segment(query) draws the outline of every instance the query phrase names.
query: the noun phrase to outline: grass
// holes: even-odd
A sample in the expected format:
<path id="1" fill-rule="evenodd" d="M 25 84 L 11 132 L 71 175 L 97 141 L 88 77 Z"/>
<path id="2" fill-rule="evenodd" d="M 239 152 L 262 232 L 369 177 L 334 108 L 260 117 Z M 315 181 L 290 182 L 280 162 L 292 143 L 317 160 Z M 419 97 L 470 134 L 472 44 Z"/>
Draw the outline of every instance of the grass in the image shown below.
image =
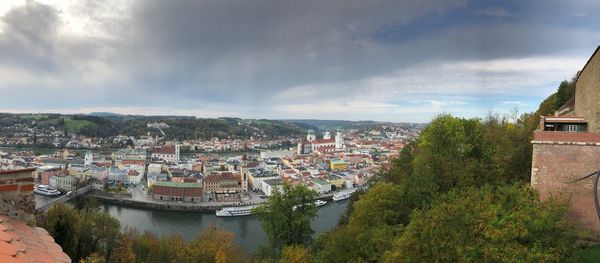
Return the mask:
<path id="1" fill-rule="evenodd" d="M 96 124 L 90 121 L 84 120 L 74 120 L 67 118 L 65 118 L 64 121 L 68 131 L 71 132 L 77 132 L 83 128 L 83 127 L 90 126 L 95 126 Z"/>
<path id="2" fill-rule="evenodd" d="M 594 246 L 576 251 L 573 258 L 575 263 L 576 262 L 598 262 L 600 259 L 600 245 L 594 245 Z"/>
<path id="3" fill-rule="evenodd" d="M 48 115 L 42 114 L 22 114 L 24 115 L 19 115 L 19 117 L 20 119 L 33 120 L 39 121 L 40 120 L 48 118 Z"/>

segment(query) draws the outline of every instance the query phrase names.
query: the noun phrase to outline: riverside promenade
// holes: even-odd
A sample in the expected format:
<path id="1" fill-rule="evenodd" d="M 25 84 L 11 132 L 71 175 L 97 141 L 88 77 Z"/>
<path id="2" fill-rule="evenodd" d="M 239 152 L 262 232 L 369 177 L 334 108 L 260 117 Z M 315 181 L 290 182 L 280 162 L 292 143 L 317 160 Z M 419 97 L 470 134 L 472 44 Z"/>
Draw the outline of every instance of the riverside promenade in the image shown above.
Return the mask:
<path id="1" fill-rule="evenodd" d="M 204 212 L 213 212 L 221 209 L 225 207 L 235 207 L 262 204 L 267 201 L 266 199 L 262 199 L 257 195 L 249 192 L 248 200 L 241 202 L 209 202 L 193 203 L 178 201 L 165 201 L 152 199 L 148 194 L 147 196 L 143 189 L 134 187 L 135 188 L 129 188 L 128 194 L 123 195 L 106 192 L 102 190 L 92 189 L 88 194 L 104 202 L 114 204 L 132 207 L 160 210 L 175 211 Z M 317 199 L 329 201 L 332 200 L 334 194 L 328 194 L 322 195 Z"/>

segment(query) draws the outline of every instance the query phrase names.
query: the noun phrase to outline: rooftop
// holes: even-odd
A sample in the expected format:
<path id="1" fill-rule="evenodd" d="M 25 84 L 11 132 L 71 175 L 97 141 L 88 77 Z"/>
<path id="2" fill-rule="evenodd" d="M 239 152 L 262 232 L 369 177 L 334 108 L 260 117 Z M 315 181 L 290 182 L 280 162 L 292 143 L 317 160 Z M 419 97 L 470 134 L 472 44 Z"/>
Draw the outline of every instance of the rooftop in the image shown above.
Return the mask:
<path id="1" fill-rule="evenodd" d="M 11 262 L 71 262 L 71 259 L 63 252 L 61 248 L 48 233 L 47 231 L 41 228 L 29 226 L 22 221 L 2 215 L 0 215 L 0 262 L 10 263 Z"/>
<path id="2" fill-rule="evenodd" d="M 271 186 L 273 186 L 282 185 L 282 181 L 279 179 L 267 179 L 269 180 L 264 180 L 265 183 Z"/>
<path id="3" fill-rule="evenodd" d="M 202 184 L 198 183 L 179 182 L 163 182 L 159 181 L 154 183 L 154 186 L 165 186 L 170 187 L 189 188 L 195 188 L 202 187 Z"/>
<path id="4" fill-rule="evenodd" d="M 332 163 L 330 164 L 345 164 L 347 163 L 343 160 L 337 159 L 333 159 L 329 161 Z"/>
<path id="5" fill-rule="evenodd" d="M 316 179 L 312 179 L 312 183 L 313 182 L 317 184 L 322 185 L 331 184 L 325 180 L 317 178 Z"/>

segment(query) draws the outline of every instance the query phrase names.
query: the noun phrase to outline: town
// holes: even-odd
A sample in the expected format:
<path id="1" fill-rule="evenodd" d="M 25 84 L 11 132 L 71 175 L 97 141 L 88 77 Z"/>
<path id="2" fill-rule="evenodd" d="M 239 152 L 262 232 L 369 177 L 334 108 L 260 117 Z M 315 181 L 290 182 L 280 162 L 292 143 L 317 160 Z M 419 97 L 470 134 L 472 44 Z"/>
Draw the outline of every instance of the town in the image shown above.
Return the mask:
<path id="1" fill-rule="evenodd" d="M 257 140 L 253 139 L 223 139 L 215 137 L 205 140 L 194 139 L 180 141 L 164 139 L 165 132 L 169 133 L 169 126 L 163 122 L 147 123 L 148 128 L 157 129 L 157 135 L 125 136 L 115 136 L 107 141 L 121 141 L 122 148 L 101 151 L 101 145 L 90 143 L 106 141 L 106 139 L 70 134 L 67 145 L 76 147 L 57 149 L 45 149 L 45 154 L 34 148 L 0 148 L 0 163 L 3 170 L 15 170 L 34 167 L 38 208 L 47 209 L 57 200 L 68 200 L 62 196 L 87 192 L 105 201 L 160 209 L 209 211 L 225 206 L 236 206 L 261 203 L 276 190 L 281 192 L 283 183 L 306 186 L 320 194 L 321 198 L 331 199 L 332 195 L 341 191 L 363 187 L 367 181 L 389 166 L 391 161 L 409 140 L 415 139 L 422 125 L 417 124 L 397 126 L 380 125 L 362 129 L 324 129 L 320 131 L 309 129 L 304 136 Z M 31 128 L 24 128 L 25 132 L 15 132 L 9 137 L 0 137 L 1 142 L 32 142 L 32 135 L 45 133 Z M 54 141 L 65 141 L 63 132 L 55 132 L 44 136 L 59 138 Z"/>

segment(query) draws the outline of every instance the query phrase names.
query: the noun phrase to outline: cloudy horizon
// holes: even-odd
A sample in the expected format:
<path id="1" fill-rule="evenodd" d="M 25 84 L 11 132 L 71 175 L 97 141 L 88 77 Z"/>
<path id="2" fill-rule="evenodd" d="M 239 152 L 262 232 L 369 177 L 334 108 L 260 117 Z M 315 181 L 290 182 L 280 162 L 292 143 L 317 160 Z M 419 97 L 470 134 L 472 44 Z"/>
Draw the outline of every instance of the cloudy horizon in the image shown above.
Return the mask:
<path id="1" fill-rule="evenodd" d="M 88 113 L 93 112 L 110 112 L 126 114 L 283 119 L 333 119 L 408 122 L 426 122 L 439 113 L 449 113 L 463 117 L 482 117 L 491 112 L 508 113 L 516 108 L 521 113 L 535 111 L 541 101 L 556 90 L 561 81 L 572 78 L 583 66 L 599 44 L 600 2 L 591 0 L 507 1 L 428 0 L 414 1 L 361 1 L 357 0 L 305 1 L 258 0 L 254 1 L 149 1 L 135 0 L 81 1 L 59 0 L 10 0 L 0 2 L 0 112 Z"/>

